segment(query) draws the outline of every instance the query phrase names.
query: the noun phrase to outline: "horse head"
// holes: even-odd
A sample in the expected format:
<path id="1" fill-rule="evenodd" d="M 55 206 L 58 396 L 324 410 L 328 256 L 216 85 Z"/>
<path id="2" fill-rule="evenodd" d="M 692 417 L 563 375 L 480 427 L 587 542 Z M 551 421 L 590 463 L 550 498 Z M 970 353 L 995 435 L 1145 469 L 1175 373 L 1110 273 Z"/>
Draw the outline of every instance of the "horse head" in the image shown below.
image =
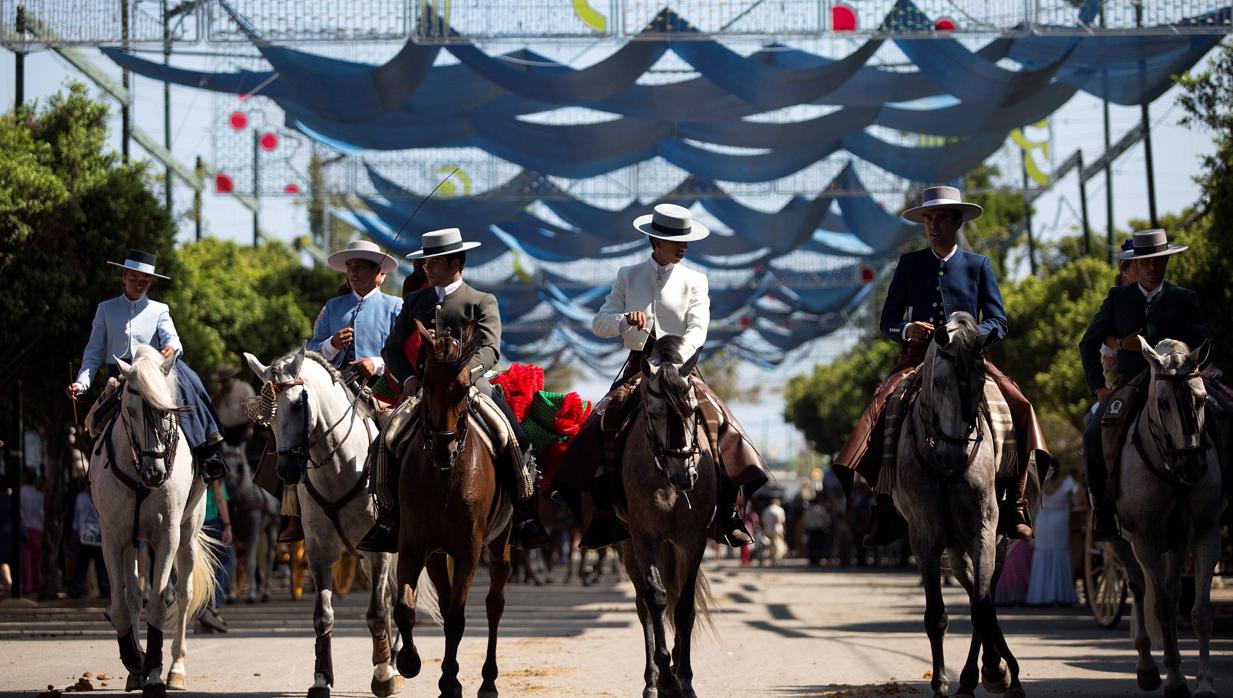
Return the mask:
<path id="1" fill-rule="evenodd" d="M 1163 467 L 1182 483 L 1188 485 L 1196 483 L 1206 472 L 1205 449 L 1203 437 L 1206 424 L 1206 409 L 1207 395 L 1201 372 L 1207 358 L 1209 345 L 1208 341 L 1191 351 L 1184 342 L 1168 339 L 1162 340 L 1154 348 L 1140 335 L 1141 351 L 1148 363 L 1151 373 L 1146 406 L 1149 432 L 1163 461 Z"/>
<path id="2" fill-rule="evenodd" d="M 165 358 L 153 347 L 142 345 L 137 348 L 134 362 L 130 364 L 117 357 L 117 365 L 125 378 L 122 388 L 120 417 L 125 427 L 134 464 L 144 485 L 151 488 L 159 487 L 168 479 L 179 440 L 179 427 L 178 414 L 186 409 L 176 403 L 176 381 L 172 373 L 175 363 L 175 356 Z"/>
<path id="3" fill-rule="evenodd" d="M 481 345 L 482 337 L 476 333 L 473 324 L 464 327 L 461 338 L 454 338 L 448 329 L 438 337 L 417 320 L 416 326 L 427 350 L 421 378 L 423 397 L 420 408 L 423 427 L 423 441 L 425 449 L 429 451 L 434 462 L 444 469 L 453 468 L 466 444 L 467 414 L 473 382 L 471 362 Z"/>
<path id="4" fill-rule="evenodd" d="M 299 350 L 276 359 L 267 367 L 251 354 L 243 353 L 249 368 L 263 381 L 262 399 L 269 402 L 268 424 L 277 445 L 277 458 L 276 472 L 283 481 L 290 485 L 298 484 L 307 472 L 312 429 L 317 422 L 315 401 L 311 397 L 301 373 L 305 364 L 306 349 L 302 345 Z"/>
<path id="5" fill-rule="evenodd" d="M 931 451 L 938 464 L 949 472 L 963 468 L 969 457 L 968 449 L 980 440 L 978 423 L 985 382 L 984 351 L 992 340 L 990 335 L 981 333 L 973 315 L 959 310 L 935 330 L 923 369 L 921 399 L 930 416 L 926 431 Z"/>
<path id="6" fill-rule="evenodd" d="M 698 477 L 698 465 L 700 458 L 698 398 L 688 377 L 696 364 L 697 354 L 692 357 L 682 357 L 683 338 L 671 335 L 657 339 L 648 358 L 643 361 L 642 372 L 644 376 L 642 402 L 644 411 L 645 427 L 657 468 L 676 489 L 686 491 L 692 489 Z"/>

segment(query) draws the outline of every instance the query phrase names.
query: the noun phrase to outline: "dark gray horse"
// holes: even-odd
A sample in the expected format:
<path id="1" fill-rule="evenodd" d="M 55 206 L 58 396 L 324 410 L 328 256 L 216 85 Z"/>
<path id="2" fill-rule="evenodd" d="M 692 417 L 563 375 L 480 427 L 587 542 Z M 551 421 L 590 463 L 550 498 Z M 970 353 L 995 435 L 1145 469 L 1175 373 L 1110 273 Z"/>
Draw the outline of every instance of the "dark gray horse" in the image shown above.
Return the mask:
<path id="1" fill-rule="evenodd" d="M 698 610 L 708 619 L 709 588 L 700 567 L 714 515 L 717 475 L 698 412 L 698 399 L 689 380 L 692 363 L 683 365 L 681 337 L 669 336 L 657 340 L 644 369 L 638 396 L 639 410 L 631 425 L 621 468 L 621 478 L 628 503 L 620 510 L 632 537 L 620 546 L 621 557 L 636 592 L 636 608 L 643 628 L 646 651 L 644 698 L 660 696 L 695 696 L 690 653 L 691 637 Z M 670 652 L 665 629 L 673 629 L 675 643 Z"/>
<path id="2" fill-rule="evenodd" d="M 1151 636 L 1162 642 L 1167 673 L 1164 696 L 1178 698 L 1190 695 L 1180 663 L 1176 622 L 1182 570 L 1188 557 L 1194 560 L 1195 598 L 1191 616 L 1199 644 L 1198 697 L 1215 697 L 1209 655 L 1212 615 L 1210 592 L 1215 566 L 1221 554 L 1219 523 L 1222 487 L 1221 472 L 1214 446 L 1206 434 L 1206 391 L 1199 371 L 1204 347 L 1191 351 L 1183 342 L 1164 339 L 1153 348 L 1140 338 L 1141 348 L 1151 372 L 1146 401 L 1122 445 L 1117 506 L 1123 536 L 1131 545 L 1117 545 L 1118 555 L 1127 569 L 1134 600 L 1138 685 L 1144 690 L 1156 690 L 1162 681 L 1151 651 Z"/>
<path id="3" fill-rule="evenodd" d="M 237 571 L 243 569 L 245 573 L 245 594 L 247 603 L 266 602 L 270 598 L 277 543 L 278 500 L 253 481 L 253 471 L 248 462 L 242 444 L 238 447 L 224 446 L 223 452 L 231 473 L 228 479 L 229 507 L 237 561 Z M 239 592 L 237 573 L 231 577 L 229 597 L 235 598 Z"/>
<path id="4" fill-rule="evenodd" d="M 969 653 L 960 678 L 959 696 L 972 696 L 980 677 L 988 690 L 1022 697 L 1018 663 L 1010 652 L 996 616 L 993 593 L 1008 543 L 997 534 L 999 511 L 995 483 L 1015 472 L 1015 449 L 1009 448 L 991 420 L 986 396 L 998 389 L 986 381 L 983 358 L 988 339 L 980 333 L 972 315 L 958 311 L 935 332 L 921 369 L 919 396 L 905 414 L 899 438 L 895 468 L 884 469 L 894 478 L 893 493 L 895 504 L 908 523 L 911 548 L 923 578 L 926 596 L 925 624 L 932 651 L 933 673 L 931 684 L 935 697 L 943 698 L 950 692 L 942 648 L 948 620 L 941 589 L 941 554 L 949 553 L 951 566 L 970 596 L 973 631 Z M 1034 511 L 1039 503 L 1039 485 L 1033 468 L 1027 495 Z M 977 654 L 984 649 L 982 670 L 978 671 Z"/>

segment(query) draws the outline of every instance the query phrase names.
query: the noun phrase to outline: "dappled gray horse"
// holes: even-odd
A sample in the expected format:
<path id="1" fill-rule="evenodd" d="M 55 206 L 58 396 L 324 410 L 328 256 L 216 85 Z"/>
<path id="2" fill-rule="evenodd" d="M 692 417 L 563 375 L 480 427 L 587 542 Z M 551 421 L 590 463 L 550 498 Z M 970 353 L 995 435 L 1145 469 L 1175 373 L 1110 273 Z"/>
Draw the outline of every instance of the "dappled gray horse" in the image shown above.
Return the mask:
<path id="1" fill-rule="evenodd" d="M 895 467 L 884 469 L 882 476 L 893 476 L 893 496 L 896 507 L 908 522 L 910 545 L 923 579 L 926 597 L 925 626 L 930 641 L 933 663 L 931 686 L 936 697 L 948 696 L 949 688 L 942 644 L 949 621 L 941 591 L 940 565 L 942 552 L 949 553 L 952 569 L 970 595 L 973 632 L 970 648 L 960 679 L 959 696 L 972 696 L 979 677 L 987 690 L 1022 696 L 1018 663 L 1010 652 L 996 616 L 993 592 L 1005 556 L 1006 542 L 997 532 L 999 511 L 995 484 L 998 478 L 1016 474 L 1015 453 L 994 428 L 986 399 L 985 349 L 989 339 L 980 333 L 974 318 L 966 312 L 957 312 L 936 330 L 919 373 L 919 396 L 906 410 L 898 442 Z M 1033 468 L 1030 476 L 1028 497 L 1032 511 L 1039 505 L 1039 485 Z M 978 672 L 977 655 L 983 647 L 983 668 Z"/>
<path id="2" fill-rule="evenodd" d="M 1142 351 L 1151 372 L 1144 403 L 1121 447 L 1117 509 L 1124 539 L 1129 542 L 1134 554 L 1124 545 L 1118 546 L 1119 556 L 1127 569 L 1134 598 L 1138 687 L 1153 691 L 1161 685 L 1160 674 L 1151 652 L 1151 636 L 1162 641 L 1167 675 L 1165 698 L 1178 698 L 1190 695 L 1180 663 L 1176 622 L 1182 572 L 1188 557 L 1194 561 L 1195 599 L 1191 615 L 1199 645 L 1198 696 L 1215 697 L 1209 654 L 1212 619 L 1210 592 L 1215 567 L 1221 552 L 1219 525 L 1222 492 L 1221 471 L 1213 443 L 1206 433 L 1207 394 L 1199 372 L 1205 347 L 1191 351 L 1183 342 L 1165 339 L 1153 347 L 1140 337 Z"/>
<path id="3" fill-rule="evenodd" d="M 314 682 L 308 693 L 309 698 L 328 698 L 334 681 L 331 644 L 334 621 L 332 598 L 334 584 L 332 568 L 344 549 L 363 558 L 372 587 L 366 618 L 373 644 L 371 691 L 382 697 L 398 692 L 404 683 L 392 664 L 392 643 L 393 566 L 390 554 L 369 553 L 359 556 L 352 546 L 375 522 L 375 508 L 366 490 L 369 446 L 377 434 L 375 425 L 340 374 L 322 356 L 301 349 L 265 365 L 249 353 L 243 354 L 250 368 L 266 385 L 262 394 L 274 394 L 270 427 L 278 448 L 278 474 L 289 486 L 297 486 L 305 533 L 305 549 L 317 596 L 314 614 L 316 636 Z"/>
<path id="4" fill-rule="evenodd" d="M 252 480 L 253 471 L 245 455 L 243 445 L 233 447 L 228 445 L 223 447 L 223 454 L 230 467 L 228 486 L 230 519 L 233 526 L 234 542 L 237 559 L 237 569 L 243 568 L 246 578 L 246 601 L 253 604 L 259 598 L 263 603 L 270 599 L 277 540 L 279 501 Z M 233 587 L 232 596 L 238 595 L 238 574 L 231 576 L 230 583 Z"/>
<path id="5" fill-rule="evenodd" d="M 715 513 L 717 473 L 698 410 L 698 398 L 689 380 L 692 362 L 683 365 L 680 336 L 659 338 L 644 365 L 638 400 L 638 411 L 629 429 L 620 474 L 627 504 L 617 508 L 629 529 L 631 539 L 620 544 L 621 558 L 636 592 L 636 608 L 643 628 L 645 645 L 644 698 L 696 695 L 692 687 L 691 640 L 697 612 L 709 620 L 710 589 L 700 568 Z M 669 651 L 666 629 L 674 630 L 674 646 Z"/>

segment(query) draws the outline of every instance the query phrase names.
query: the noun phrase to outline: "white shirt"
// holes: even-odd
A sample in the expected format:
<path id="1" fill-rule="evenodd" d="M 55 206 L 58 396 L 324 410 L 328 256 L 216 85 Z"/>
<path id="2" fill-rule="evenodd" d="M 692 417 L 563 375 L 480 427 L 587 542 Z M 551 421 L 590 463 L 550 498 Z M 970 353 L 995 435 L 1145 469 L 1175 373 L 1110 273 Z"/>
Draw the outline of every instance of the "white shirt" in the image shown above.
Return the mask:
<path id="1" fill-rule="evenodd" d="M 114 363 L 116 356 L 132 362 L 137 346 L 145 344 L 160 350 L 169 345 L 177 352 L 182 352 L 182 347 L 167 305 L 150 299 L 146 296 L 133 300 L 122 294 L 98 304 L 92 326 L 89 340 L 83 352 L 80 371 L 75 382 L 88 389 L 97 370 L 106 364 Z"/>
<path id="2" fill-rule="evenodd" d="M 439 286 L 434 286 L 437 296 L 439 302 L 444 300 L 445 297 L 459 289 L 463 283 L 461 277 L 458 280 L 443 287 Z"/>
<path id="3" fill-rule="evenodd" d="M 958 245 L 956 244 L 951 248 L 950 252 L 943 257 L 939 257 L 935 251 L 933 252 L 934 256 L 938 258 L 942 263 L 948 262 L 956 253 L 958 249 Z"/>
<path id="4" fill-rule="evenodd" d="M 592 319 L 592 331 L 599 337 L 621 336 L 627 349 L 641 351 L 651 330 L 658 337 L 677 335 L 685 340 L 685 360 L 705 344 L 710 321 L 708 280 L 704 274 L 684 266 L 673 264 L 662 266 L 652 260 L 622 267 L 603 305 Z M 641 310 L 647 317 L 647 330 L 640 330 L 625 321 L 625 313 Z"/>
<path id="5" fill-rule="evenodd" d="M 1149 291 L 1140 284 L 1136 284 L 1145 297 L 1146 301 L 1149 303 L 1153 302 L 1163 289 L 1163 282 L 1153 290 Z"/>

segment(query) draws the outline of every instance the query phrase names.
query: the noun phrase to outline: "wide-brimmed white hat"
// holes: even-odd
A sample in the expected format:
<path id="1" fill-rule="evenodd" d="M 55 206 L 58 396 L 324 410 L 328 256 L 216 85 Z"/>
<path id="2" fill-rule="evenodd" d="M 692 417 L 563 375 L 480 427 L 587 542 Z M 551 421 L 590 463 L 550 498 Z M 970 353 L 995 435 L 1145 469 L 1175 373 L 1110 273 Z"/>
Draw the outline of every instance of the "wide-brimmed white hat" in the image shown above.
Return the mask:
<path id="1" fill-rule="evenodd" d="M 393 271 L 397 266 L 397 259 L 383 251 L 379 246 L 369 240 L 352 240 L 344 249 L 333 252 L 327 258 L 327 264 L 330 268 L 340 272 L 346 272 L 346 262 L 351 259 L 363 259 L 379 265 L 382 272 L 388 273 Z"/>
<path id="2" fill-rule="evenodd" d="M 634 228 L 651 237 L 679 242 L 689 242 L 703 239 L 709 235 L 709 228 L 692 219 L 690 210 L 677 204 L 656 204 L 652 213 L 636 218 L 633 223 Z"/>
<path id="3" fill-rule="evenodd" d="M 406 259 L 410 260 L 425 259 L 460 252 L 479 247 L 482 243 L 473 241 L 463 241 L 460 230 L 456 228 L 449 228 L 423 233 L 421 241 L 421 249 L 406 255 Z"/>
<path id="4" fill-rule="evenodd" d="M 127 254 L 125 261 L 121 263 L 109 261 L 107 263 L 115 266 L 148 274 L 163 279 L 169 279 L 169 277 L 161 274 L 156 273 L 156 255 L 135 249 L 130 249 Z"/>
<path id="5" fill-rule="evenodd" d="M 1163 229 L 1150 229 L 1143 231 L 1133 232 L 1131 249 L 1116 254 L 1117 259 L 1130 260 L 1156 257 L 1176 254 L 1187 250 L 1189 246 L 1169 244 L 1166 233 Z"/>
<path id="6" fill-rule="evenodd" d="M 949 186 L 936 186 L 927 188 L 922 192 L 922 204 L 907 210 L 901 215 L 907 220 L 918 223 L 922 221 L 924 213 L 930 210 L 943 209 L 955 210 L 960 212 L 965 223 L 982 216 L 983 210 L 979 205 L 964 202 L 959 189 Z"/>

